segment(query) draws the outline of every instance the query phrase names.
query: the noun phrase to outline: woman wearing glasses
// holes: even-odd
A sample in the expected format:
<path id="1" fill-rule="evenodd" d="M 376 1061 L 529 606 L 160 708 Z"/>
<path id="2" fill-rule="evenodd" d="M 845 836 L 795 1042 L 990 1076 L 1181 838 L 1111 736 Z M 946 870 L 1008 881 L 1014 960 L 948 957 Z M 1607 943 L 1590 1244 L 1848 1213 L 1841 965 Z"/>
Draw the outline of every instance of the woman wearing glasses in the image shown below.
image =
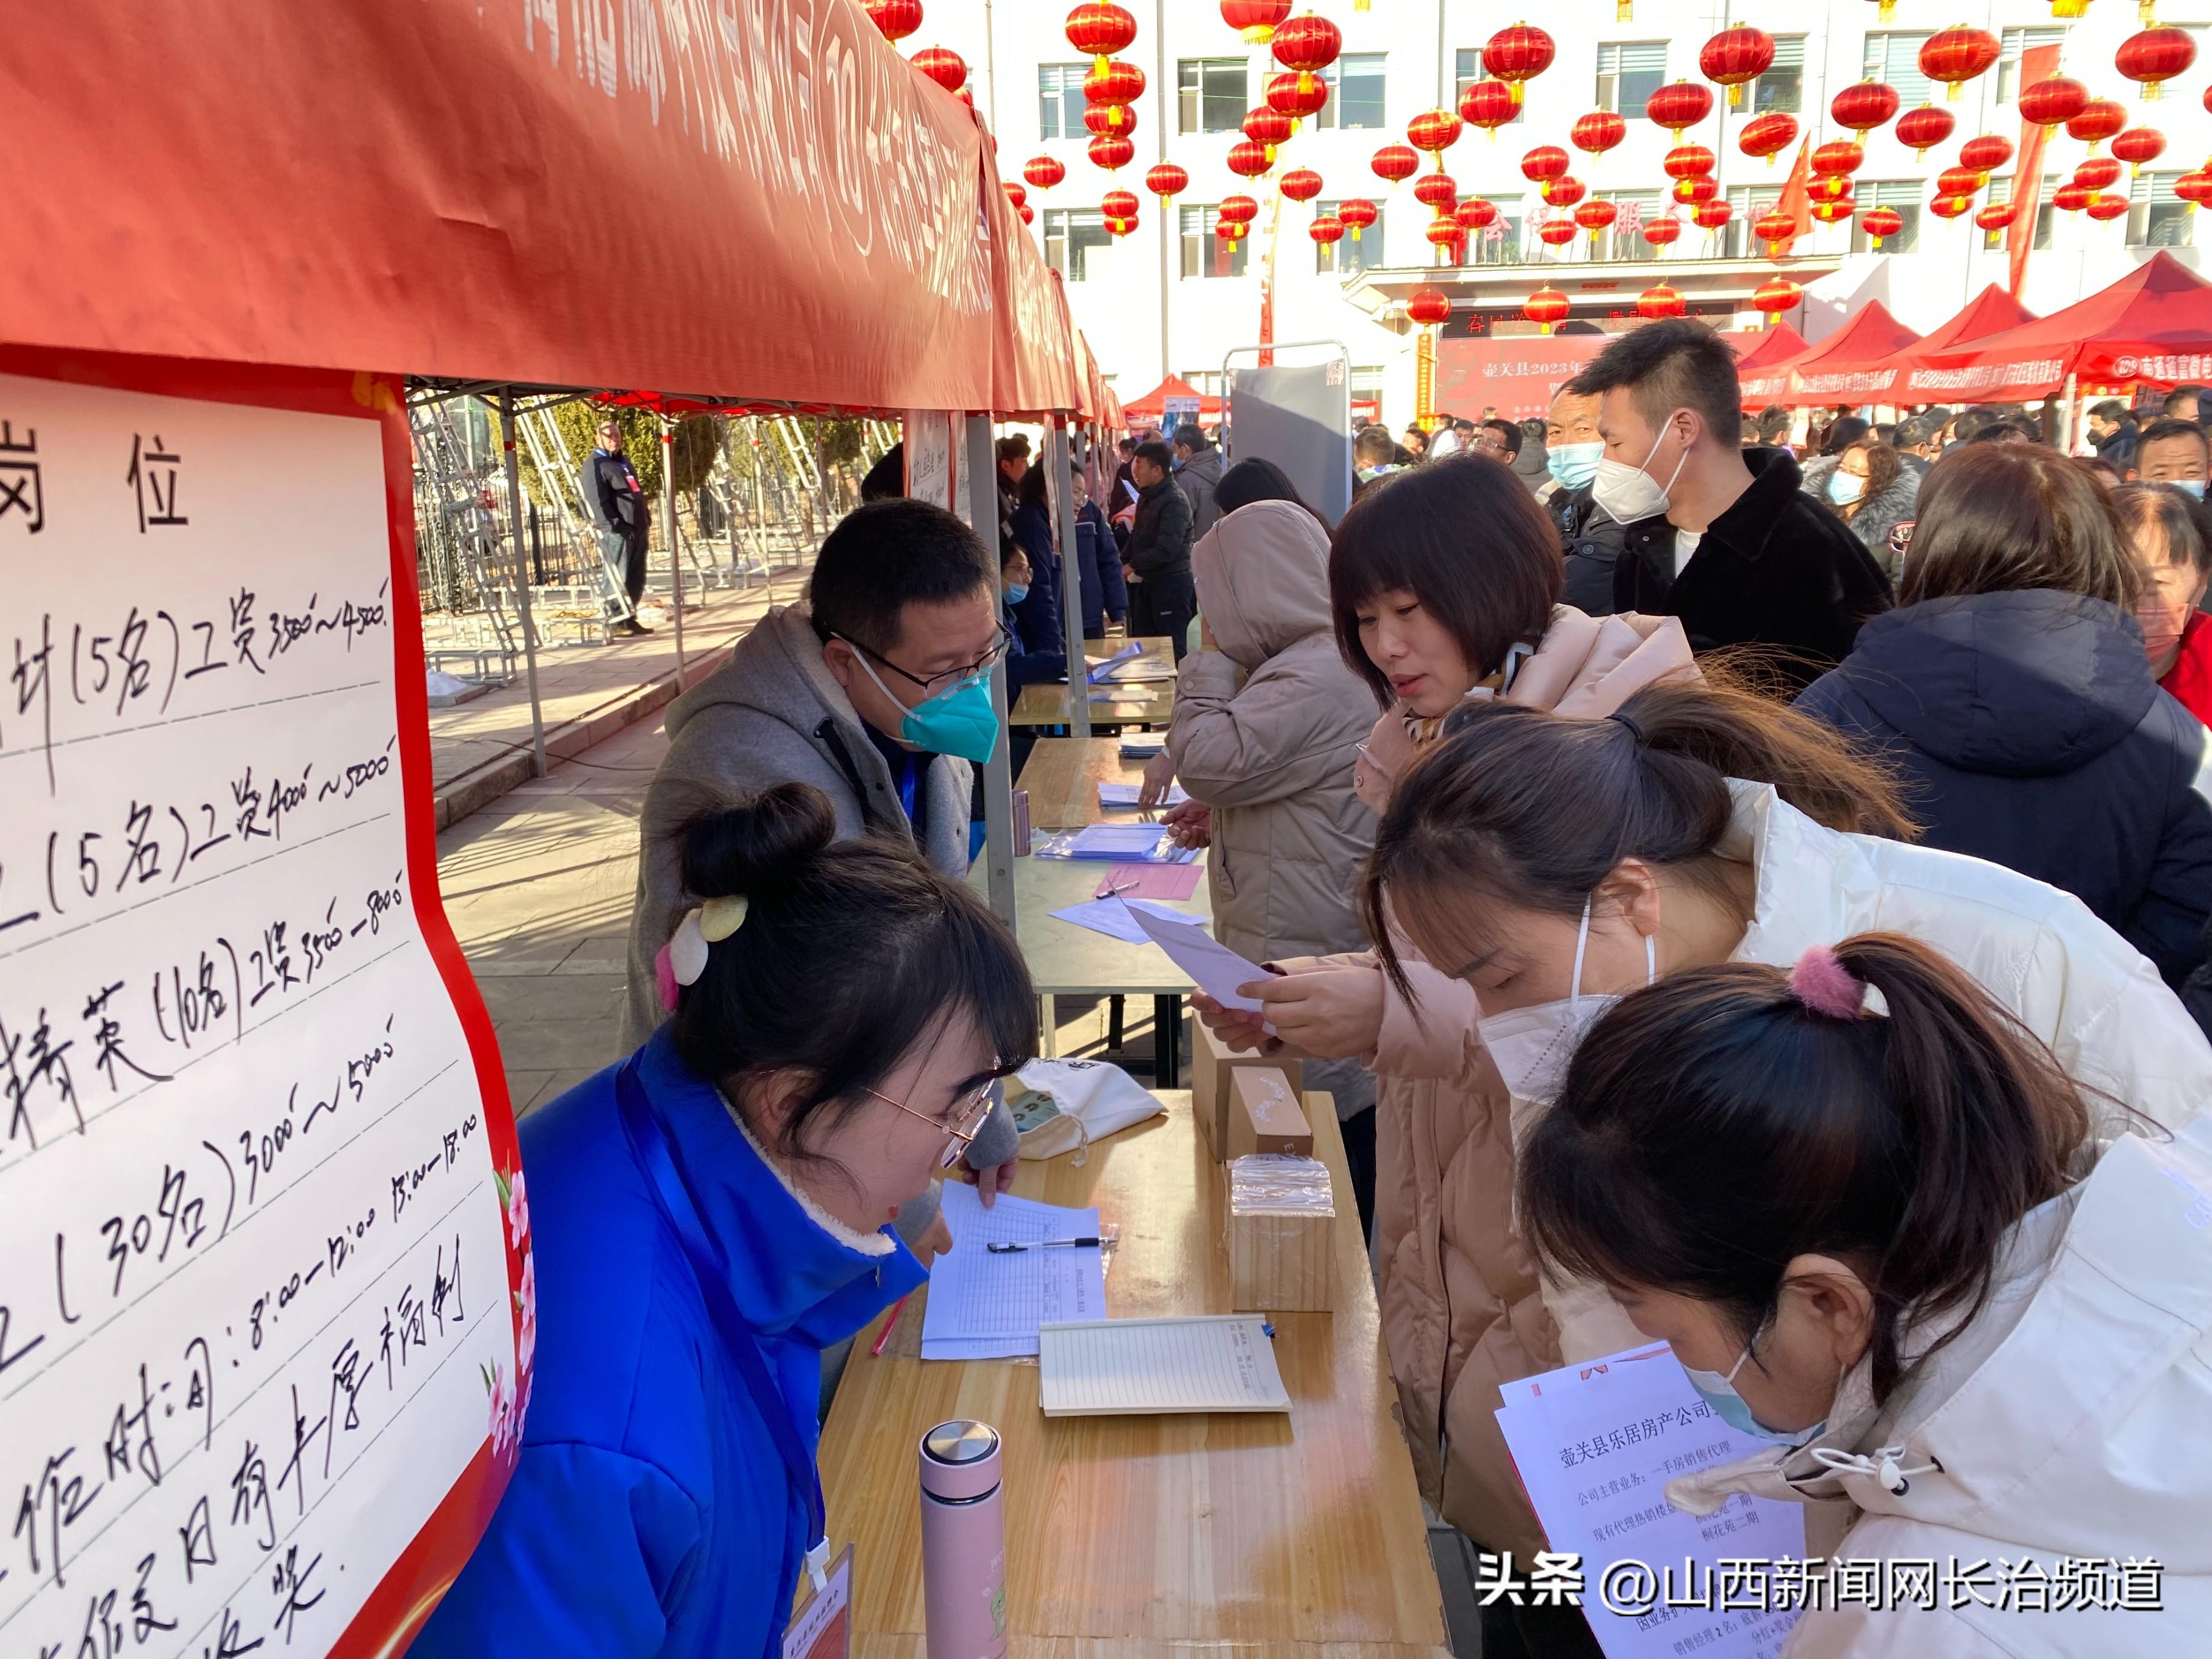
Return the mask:
<path id="1" fill-rule="evenodd" d="M 427 1656 L 758 1656 L 773 1652 L 823 1523 L 815 1458 L 821 1354 L 921 1283 L 924 1272 L 890 1227 L 900 1205 L 957 1158 L 990 1112 L 992 1084 L 1036 1053 L 1036 998 L 1015 941 L 966 889 L 882 838 L 837 840 L 831 802 L 811 786 L 786 783 L 745 808 L 695 815 L 677 836 L 683 880 L 691 902 L 661 955 L 659 978 L 672 1016 L 640 1050 L 523 1121 L 537 1285 L 534 1380 L 514 1474 L 483 1540 L 416 1644 Z"/>

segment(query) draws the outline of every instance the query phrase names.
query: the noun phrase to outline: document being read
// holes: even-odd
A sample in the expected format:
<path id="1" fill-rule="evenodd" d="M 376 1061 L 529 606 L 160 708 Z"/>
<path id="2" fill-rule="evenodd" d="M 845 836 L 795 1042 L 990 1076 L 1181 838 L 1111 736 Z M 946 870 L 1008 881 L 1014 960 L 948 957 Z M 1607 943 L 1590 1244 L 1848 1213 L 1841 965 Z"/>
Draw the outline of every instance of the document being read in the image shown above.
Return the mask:
<path id="1" fill-rule="evenodd" d="M 1036 1356 L 1042 1322 L 1104 1319 L 1104 1267 L 1102 1249 L 1091 1245 L 993 1253 L 988 1247 L 993 1243 L 1036 1245 L 1042 1241 L 1100 1236 L 1098 1211 L 1058 1207 L 1001 1194 L 987 1210 L 974 1187 L 950 1178 L 941 1185 L 942 1210 L 955 1242 L 933 1265 L 924 1315 L 921 1352 L 923 1359 L 966 1360 Z"/>
<path id="2" fill-rule="evenodd" d="M 1710 1593 L 1716 1567 L 1723 1560 L 1803 1557 L 1803 1511 L 1798 1504 L 1737 1495 L 1711 1516 L 1698 1517 L 1669 1505 L 1663 1489 L 1671 1479 L 1755 1455 L 1765 1447 L 1728 1426 L 1696 1393 L 1668 1346 L 1659 1343 L 1505 1384 L 1498 1419 L 1528 1497 L 1553 1551 L 1578 1553 L 1585 1584 L 1582 1605 L 1607 1659 L 1775 1659 L 1793 1626 L 1796 1613 L 1730 1609 Z"/>

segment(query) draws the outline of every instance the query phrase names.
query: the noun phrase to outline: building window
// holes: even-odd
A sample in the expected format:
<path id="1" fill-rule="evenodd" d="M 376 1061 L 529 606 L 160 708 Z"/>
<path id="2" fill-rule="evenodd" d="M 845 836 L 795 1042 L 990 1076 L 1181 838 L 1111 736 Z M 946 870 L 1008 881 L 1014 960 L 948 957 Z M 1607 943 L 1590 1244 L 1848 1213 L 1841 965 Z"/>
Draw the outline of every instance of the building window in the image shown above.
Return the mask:
<path id="1" fill-rule="evenodd" d="M 1328 100 L 1315 118 L 1317 129 L 1380 129 L 1385 125 L 1384 53 L 1344 55 L 1322 72 L 1328 90 Z"/>
<path id="2" fill-rule="evenodd" d="M 1243 58 L 1217 59 L 1184 59 L 1178 62 L 1179 131 L 1185 134 L 1238 131 L 1250 105 L 1248 96 L 1249 64 Z M 1081 126 L 1081 115 L 1079 108 L 1075 125 Z"/>
<path id="3" fill-rule="evenodd" d="M 2001 35 L 2001 56 L 1996 70 L 1996 101 L 2002 105 L 2015 100 L 2020 83 L 2020 59 L 2024 51 L 2033 47 L 2058 45 L 2066 32 L 2061 27 L 2037 27 L 2004 29 Z"/>
<path id="4" fill-rule="evenodd" d="M 1802 109 L 1806 36 L 1775 36 L 1775 54 L 1771 65 L 1750 85 L 1747 104 L 1753 112 L 1796 112 Z"/>
<path id="5" fill-rule="evenodd" d="M 1352 404 L 1373 403 L 1379 411 L 1382 397 L 1386 370 L 1382 365 L 1354 365 L 1352 369 L 1349 393 Z"/>
<path id="6" fill-rule="evenodd" d="M 1188 369 L 1180 372 L 1176 378 L 1181 379 L 1200 394 L 1202 398 L 1218 399 L 1223 394 L 1223 371 L 1218 367 L 1206 369 Z"/>
<path id="7" fill-rule="evenodd" d="M 1862 210 L 1881 207 L 1894 210 L 1902 219 L 1902 228 L 1897 234 L 1882 239 L 1881 253 L 1908 253 L 1916 252 L 1922 212 L 1922 180 L 1858 182 L 1855 188 L 1855 198 Z M 1853 252 L 1873 252 L 1870 238 L 1857 217 L 1854 220 L 1851 246 Z"/>
<path id="8" fill-rule="evenodd" d="M 1614 260 L 1647 260 L 1657 257 L 1657 252 L 1641 234 L 1644 226 L 1665 215 L 1665 200 L 1662 191 L 1616 192 L 1610 196 L 1617 209 L 1615 222 L 1599 245 L 1600 257 Z"/>
<path id="9" fill-rule="evenodd" d="M 1238 239 L 1233 246 L 1214 234 L 1218 216 L 1218 204 L 1183 205 L 1180 210 L 1182 276 L 1186 279 L 1243 276 L 1246 274 L 1249 235 Z"/>
<path id="10" fill-rule="evenodd" d="M 1346 276 L 1384 264 L 1384 223 L 1387 215 L 1379 206 L 1376 223 L 1364 227 L 1356 242 L 1348 226 L 1341 240 L 1332 245 L 1316 244 L 1317 272 Z M 1339 205 L 1336 202 L 1317 202 L 1315 205 L 1316 214 L 1335 214 Z"/>
<path id="11" fill-rule="evenodd" d="M 1778 182 L 1758 186 L 1736 186 L 1728 190 L 1726 198 L 1734 210 L 1723 234 L 1723 253 L 1725 258 L 1765 257 L 1766 246 L 1752 234 L 1751 224 L 1775 207 L 1778 200 L 1782 185 Z"/>
<path id="12" fill-rule="evenodd" d="M 1041 139 L 1080 138 L 1086 135 L 1083 117 L 1086 104 L 1082 86 L 1089 66 L 1084 63 L 1039 64 L 1037 70 L 1039 94 L 1039 128 Z"/>
<path id="13" fill-rule="evenodd" d="M 1478 82 L 1489 78 L 1482 66 L 1480 49 L 1459 49 L 1455 53 L 1455 76 L 1453 94 L 1453 106 L 1455 110 L 1459 101 L 1469 87 Z M 1525 99 L 1513 106 L 1513 112 L 1506 125 L 1521 125 L 1526 112 Z"/>
<path id="14" fill-rule="evenodd" d="M 1046 210 L 1042 215 L 1046 263 L 1070 283 L 1088 281 L 1094 270 L 1088 257 L 1092 250 L 1109 246 L 1113 240 L 1106 229 L 1101 213 L 1096 210 Z"/>
<path id="15" fill-rule="evenodd" d="M 1468 264 L 1502 264 L 1519 263 L 1522 258 L 1523 203 L 1518 197 L 1489 197 L 1499 212 L 1497 220 L 1482 230 L 1471 233 L 1467 240 L 1465 259 Z M 1532 237 L 1528 239 L 1529 246 L 1540 250 L 1543 246 Z"/>
<path id="16" fill-rule="evenodd" d="M 2170 247 L 2191 246 L 2193 240 L 2189 217 L 2189 206 L 2175 194 L 2174 185 L 2180 175 L 2178 172 L 2136 174 L 2130 189 L 2130 210 L 2128 220 L 2128 243 L 2130 246 Z"/>
<path id="17" fill-rule="evenodd" d="M 1885 82 L 1897 91 L 1902 109 L 1911 109 L 1931 101 L 1931 83 L 1919 68 L 1918 58 L 1921 48 L 1931 37 L 1931 32 L 1869 33 L 1864 38 L 1863 79 Z"/>
<path id="18" fill-rule="evenodd" d="M 1647 99 L 1664 83 L 1666 70 L 1666 42 L 1602 42 L 1598 48 L 1595 101 L 1599 108 L 1636 118 L 1643 117 Z"/>

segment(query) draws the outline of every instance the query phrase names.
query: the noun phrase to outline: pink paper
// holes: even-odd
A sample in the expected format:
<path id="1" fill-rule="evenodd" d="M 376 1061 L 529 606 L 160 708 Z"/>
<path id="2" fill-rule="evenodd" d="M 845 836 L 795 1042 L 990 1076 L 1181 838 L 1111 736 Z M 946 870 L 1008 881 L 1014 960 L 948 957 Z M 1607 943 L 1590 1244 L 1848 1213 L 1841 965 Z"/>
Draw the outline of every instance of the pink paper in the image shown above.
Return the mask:
<path id="1" fill-rule="evenodd" d="M 1194 863 L 1181 865 L 1113 865 L 1097 889 L 1094 896 L 1103 897 L 1117 889 L 1121 896 L 1175 901 L 1187 900 L 1194 895 L 1203 872 L 1201 865 Z"/>

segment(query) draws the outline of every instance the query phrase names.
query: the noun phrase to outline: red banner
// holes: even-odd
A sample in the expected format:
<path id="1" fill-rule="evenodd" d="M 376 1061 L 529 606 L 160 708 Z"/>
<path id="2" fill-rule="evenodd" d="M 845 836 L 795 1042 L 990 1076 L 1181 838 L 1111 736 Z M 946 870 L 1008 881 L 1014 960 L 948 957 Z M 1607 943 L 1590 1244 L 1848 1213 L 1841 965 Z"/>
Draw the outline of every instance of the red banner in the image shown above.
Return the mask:
<path id="1" fill-rule="evenodd" d="M 1544 418 L 1555 393 L 1607 344 L 1607 337 L 1596 334 L 1443 338 L 1437 343 L 1437 410 L 1474 421 L 1482 419 L 1487 409 L 1505 419 Z"/>
<path id="2" fill-rule="evenodd" d="M 2023 119 L 2017 164 L 2010 194 L 2017 210 L 2008 234 L 2008 290 L 2017 299 L 2023 286 L 2027 267 L 2033 245 L 2040 202 L 2041 170 L 2049 128 Z M 2018 70 L 2020 86 L 2029 86 L 2058 73 L 2060 46 L 2055 44 L 2024 49 Z"/>

